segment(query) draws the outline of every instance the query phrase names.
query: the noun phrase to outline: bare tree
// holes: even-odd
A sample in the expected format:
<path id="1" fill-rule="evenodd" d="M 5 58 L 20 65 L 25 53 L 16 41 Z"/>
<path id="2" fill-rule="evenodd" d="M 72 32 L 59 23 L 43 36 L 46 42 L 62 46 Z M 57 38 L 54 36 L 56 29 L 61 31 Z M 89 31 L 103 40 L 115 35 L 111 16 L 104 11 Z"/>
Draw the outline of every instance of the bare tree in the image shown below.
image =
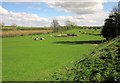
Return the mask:
<path id="1" fill-rule="evenodd" d="M 14 29 L 16 29 L 17 25 L 18 24 L 12 23 L 11 27 Z"/>
<path id="2" fill-rule="evenodd" d="M 76 24 L 74 22 L 67 20 L 66 22 L 65 20 L 65 25 L 68 26 L 74 26 Z"/>
<path id="3" fill-rule="evenodd" d="M 58 30 L 60 26 L 58 20 L 54 19 L 53 20 L 51 23 L 51 29 L 52 27 L 55 32 L 58 31 Z"/>
<path id="4" fill-rule="evenodd" d="M 76 26 L 74 22 L 67 20 L 66 22 L 65 20 L 65 24 L 67 28 L 67 29 L 71 29 L 75 27 Z"/>
<path id="5" fill-rule="evenodd" d="M 2 30 L 2 27 L 6 24 L 3 22 L 0 23 L 0 27 Z"/>

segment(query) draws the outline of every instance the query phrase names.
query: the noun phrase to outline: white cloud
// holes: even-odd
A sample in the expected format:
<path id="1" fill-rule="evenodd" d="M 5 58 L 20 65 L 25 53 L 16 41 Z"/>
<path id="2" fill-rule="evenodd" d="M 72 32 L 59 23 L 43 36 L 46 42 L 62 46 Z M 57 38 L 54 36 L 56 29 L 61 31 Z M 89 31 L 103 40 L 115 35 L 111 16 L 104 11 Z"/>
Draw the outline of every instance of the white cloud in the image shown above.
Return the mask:
<path id="1" fill-rule="evenodd" d="M 73 22 L 78 25 L 87 26 L 100 26 L 104 24 L 104 20 L 108 15 L 110 13 L 99 13 L 95 14 L 89 14 L 87 15 L 88 14 L 84 15 L 68 16 L 58 16 L 50 19 L 57 19 L 61 25 L 64 25 L 66 20 L 69 20 Z"/>
<path id="2" fill-rule="evenodd" d="M 62 0 L 0 0 L 3 2 L 48 2 L 52 3 L 50 2 L 54 3 L 55 1 L 60 2 L 64 1 Z M 93 2 L 91 1 L 95 2 L 93 1 L 98 1 L 98 2 L 102 0 L 64 0 L 67 2 L 84 2 L 82 1 L 87 2 Z M 101 1 L 108 2 L 118 2 L 120 0 L 103 0 Z"/>
<path id="3" fill-rule="evenodd" d="M 104 0 L 104 2 L 118 2 L 120 0 Z"/>
<path id="4" fill-rule="evenodd" d="M 79 14 L 92 14 L 98 12 L 100 12 L 103 8 L 102 3 L 102 0 L 101 1 L 101 2 L 99 1 L 98 3 L 98 1 L 84 2 L 80 2 L 74 1 L 76 2 L 71 1 L 73 2 L 68 2 L 64 0 L 61 1 L 63 2 L 56 2 L 52 3 L 48 2 L 50 3 L 47 2 L 48 5 L 53 8 L 60 9 L 65 11 L 74 13 Z"/>
<path id="5" fill-rule="evenodd" d="M 0 6 L 0 14 L 7 14 L 8 11 Z"/>
<path id="6" fill-rule="evenodd" d="M 60 16 L 45 18 L 46 17 L 41 17 L 35 14 L 22 13 L 18 13 L 10 11 L 8 11 L 5 9 L 1 7 L 0 8 L 0 13 L 2 13 L 2 15 L 1 14 L 0 17 L 2 16 L 3 17 L 3 22 L 6 22 L 4 23 L 11 25 L 9 24 L 16 23 L 17 25 L 30 26 L 49 26 L 51 21 L 53 20 L 51 19 L 57 19 L 61 25 L 64 25 L 64 21 L 69 20 L 74 22 L 78 25 L 88 25 L 86 26 L 92 25 L 90 26 L 95 25 L 103 25 L 104 21 L 104 20 L 108 15 L 108 13 L 103 11 L 103 3 L 105 2 L 109 2 L 109 0 L 25 0 L 27 1 L 21 0 L 19 0 L 14 2 L 22 2 L 20 1 L 27 2 L 43 2 L 47 4 L 48 4 L 49 7 L 55 8 L 62 11 L 71 12 L 76 14 L 76 16 Z M 3 0 L 7 2 L 13 1 L 15 0 Z M 118 0 L 113 0 L 113 1 L 117 1 Z M 110 0 L 111 1 L 112 3 L 112 0 Z"/>
<path id="7" fill-rule="evenodd" d="M 109 14 L 101 12 L 99 14 L 99 12 L 95 14 L 87 14 L 72 16 L 60 16 L 45 18 L 46 17 L 41 17 L 35 14 L 22 13 L 18 13 L 10 11 L 9 11 L 5 9 L 0 6 L 0 18 L 2 18 L 2 21 L 7 25 L 12 25 L 10 24 L 14 23 L 20 26 L 50 26 L 50 22 L 51 23 L 53 19 L 57 19 L 61 25 L 64 25 L 64 22 L 67 20 L 73 21 L 74 22 L 78 25 L 85 25 L 83 26 L 88 25 L 86 26 L 92 25 L 90 26 L 97 25 L 102 25 L 104 21 L 104 20 L 107 16 Z"/>
<path id="8" fill-rule="evenodd" d="M 18 13 L 10 11 L 9 11 L 5 9 L 0 6 L 0 17 L 1 17 L 3 22 L 5 22 L 5 24 L 10 25 L 13 23 L 18 24 L 16 25 L 27 26 L 46 26 L 44 25 L 48 26 L 49 25 L 46 25 L 50 23 L 49 19 L 43 17 L 39 17 L 39 16 L 35 14 L 30 14 L 22 12 L 24 13 Z"/>
<path id="9" fill-rule="evenodd" d="M 70 16 L 64 17 L 60 18 L 62 17 L 58 17 L 57 16 L 58 20 L 62 20 L 59 22 L 63 24 L 63 22 L 62 21 L 67 19 L 73 21 L 77 23 L 75 24 L 82 25 L 103 25 L 104 21 L 104 20 L 108 15 L 108 13 L 103 11 L 103 3 L 106 2 L 110 2 L 107 0 L 62 0 L 56 1 L 58 0 L 53 0 L 50 2 L 47 1 L 49 0 L 44 0 L 44 2 L 50 6 L 50 7 L 55 8 L 59 10 L 65 11 L 67 12 L 71 12 L 76 14 L 76 16 Z"/>

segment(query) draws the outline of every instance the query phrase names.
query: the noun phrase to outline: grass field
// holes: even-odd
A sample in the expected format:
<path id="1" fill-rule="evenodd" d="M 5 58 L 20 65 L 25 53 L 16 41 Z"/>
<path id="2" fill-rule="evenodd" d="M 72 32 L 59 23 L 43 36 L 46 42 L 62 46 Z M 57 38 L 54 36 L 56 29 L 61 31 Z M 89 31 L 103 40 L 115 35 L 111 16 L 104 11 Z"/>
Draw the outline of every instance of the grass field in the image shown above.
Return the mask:
<path id="1" fill-rule="evenodd" d="M 52 79 L 48 79 L 50 75 L 58 69 L 62 67 L 69 66 L 75 61 L 86 56 L 86 54 L 90 53 L 97 45 L 98 44 L 102 42 L 100 41 L 104 39 L 100 36 L 84 34 L 79 33 L 79 30 L 75 29 L 74 30 L 70 30 L 63 33 L 74 33 L 80 35 L 76 37 L 55 37 L 53 36 L 58 34 L 60 33 L 49 34 L 35 35 L 29 36 L 25 36 L 13 37 L 3 38 L 2 43 L 2 65 L 3 69 L 2 73 L 3 73 L 2 77 L 3 81 L 15 81 L 22 80 L 20 81 L 27 80 L 50 80 Z M 39 40 L 35 41 L 34 38 L 37 37 L 43 37 L 46 39 L 44 40 Z M 94 30 L 81 30 L 82 32 L 86 32 L 93 33 L 93 31 Z M 99 30 L 96 30 L 94 33 L 99 33 Z M 52 36 L 49 35 L 54 35 Z"/>

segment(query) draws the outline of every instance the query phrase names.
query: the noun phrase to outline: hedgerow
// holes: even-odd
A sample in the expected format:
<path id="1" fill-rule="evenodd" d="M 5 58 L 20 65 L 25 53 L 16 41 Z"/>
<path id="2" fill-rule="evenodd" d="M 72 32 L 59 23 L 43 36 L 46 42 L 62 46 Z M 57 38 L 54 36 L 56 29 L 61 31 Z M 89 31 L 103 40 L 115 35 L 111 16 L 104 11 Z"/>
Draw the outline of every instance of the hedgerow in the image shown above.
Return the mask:
<path id="1" fill-rule="evenodd" d="M 73 67 L 69 67 L 69 68 L 67 67 L 63 69 L 60 69 L 53 74 L 52 77 L 52 78 L 56 80 L 68 81 L 72 80 L 70 81 L 107 81 L 116 82 L 120 82 L 120 37 L 118 37 L 108 42 L 106 42 L 95 48 L 95 50 L 89 54 L 89 56 L 88 57 L 84 57 L 84 58 L 75 62 Z"/>

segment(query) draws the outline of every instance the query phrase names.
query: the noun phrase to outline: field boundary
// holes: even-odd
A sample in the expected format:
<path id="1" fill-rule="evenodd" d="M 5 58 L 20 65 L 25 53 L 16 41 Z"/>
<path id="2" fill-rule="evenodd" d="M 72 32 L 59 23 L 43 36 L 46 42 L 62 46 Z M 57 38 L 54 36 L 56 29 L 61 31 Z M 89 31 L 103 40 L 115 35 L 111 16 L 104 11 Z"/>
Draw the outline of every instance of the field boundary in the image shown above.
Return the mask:
<path id="1" fill-rule="evenodd" d="M 6 30 L 8 31 L 4 31 L 0 32 L 0 37 L 13 37 L 18 36 L 31 35 L 44 34 L 50 33 L 54 31 L 52 30 Z"/>

